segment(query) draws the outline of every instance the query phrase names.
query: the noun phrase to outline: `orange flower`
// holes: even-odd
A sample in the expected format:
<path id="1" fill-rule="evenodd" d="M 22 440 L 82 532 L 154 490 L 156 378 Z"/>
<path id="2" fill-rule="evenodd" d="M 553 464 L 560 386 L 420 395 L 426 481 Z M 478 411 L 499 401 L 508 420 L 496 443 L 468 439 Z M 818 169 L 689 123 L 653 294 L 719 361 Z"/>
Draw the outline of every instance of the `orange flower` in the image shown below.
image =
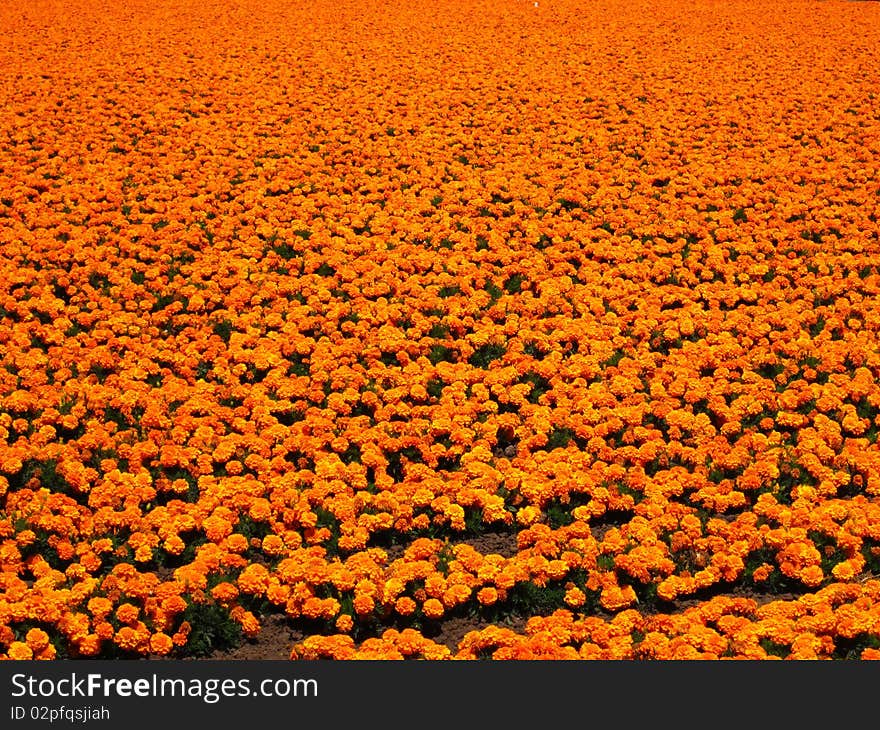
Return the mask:
<path id="1" fill-rule="evenodd" d="M 490 606 L 496 603 L 498 599 L 498 591 L 493 587 L 487 586 L 480 589 L 477 593 L 477 599 L 479 603 L 485 606 Z"/>
<path id="2" fill-rule="evenodd" d="M 41 629 L 37 628 L 32 628 L 27 633 L 25 638 L 27 646 L 35 653 L 37 653 L 45 649 L 49 644 L 49 635 Z"/>
<path id="3" fill-rule="evenodd" d="M 8 648 L 7 653 L 8 658 L 15 660 L 28 660 L 33 658 L 33 651 L 26 643 L 18 641 L 13 641 Z"/>
<path id="4" fill-rule="evenodd" d="M 434 598 L 429 598 L 423 603 L 422 608 L 424 613 L 428 618 L 435 619 L 440 618 L 444 612 L 443 604 L 438 600 Z"/>
<path id="5" fill-rule="evenodd" d="M 582 590 L 576 587 L 571 587 L 566 591 L 564 600 L 567 605 L 577 608 L 585 604 L 586 597 Z"/>
<path id="6" fill-rule="evenodd" d="M 414 613 L 418 605 L 409 597 L 404 596 L 397 599 L 394 604 L 395 611 L 402 616 L 408 616 Z"/>
<path id="7" fill-rule="evenodd" d="M 138 608 L 132 604 L 128 603 L 120 605 L 115 614 L 117 619 L 124 624 L 132 624 L 137 621 L 140 612 Z"/>
<path id="8" fill-rule="evenodd" d="M 214 599 L 221 603 L 228 603 L 234 600 L 239 594 L 238 588 L 234 584 L 227 582 L 222 582 L 217 585 L 211 590 L 211 594 Z"/>
<path id="9" fill-rule="evenodd" d="M 170 653 L 174 647 L 174 643 L 171 637 L 166 634 L 161 632 L 157 632 L 150 637 L 149 645 L 152 652 L 160 656 L 164 656 Z"/>

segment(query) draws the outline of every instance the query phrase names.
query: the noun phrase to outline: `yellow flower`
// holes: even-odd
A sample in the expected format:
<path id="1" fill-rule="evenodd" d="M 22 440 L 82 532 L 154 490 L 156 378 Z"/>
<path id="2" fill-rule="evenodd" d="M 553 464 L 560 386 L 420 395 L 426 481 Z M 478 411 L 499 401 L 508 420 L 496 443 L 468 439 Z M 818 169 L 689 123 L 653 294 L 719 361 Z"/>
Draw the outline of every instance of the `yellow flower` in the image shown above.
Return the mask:
<path id="1" fill-rule="evenodd" d="M 8 658 L 15 660 L 29 660 L 33 658 L 33 651 L 26 643 L 19 641 L 15 641 L 10 644 L 7 652 Z"/>
<path id="2" fill-rule="evenodd" d="M 586 596 L 580 588 L 573 586 L 566 591 L 564 598 L 566 604 L 574 608 L 582 606 L 586 601 Z"/>

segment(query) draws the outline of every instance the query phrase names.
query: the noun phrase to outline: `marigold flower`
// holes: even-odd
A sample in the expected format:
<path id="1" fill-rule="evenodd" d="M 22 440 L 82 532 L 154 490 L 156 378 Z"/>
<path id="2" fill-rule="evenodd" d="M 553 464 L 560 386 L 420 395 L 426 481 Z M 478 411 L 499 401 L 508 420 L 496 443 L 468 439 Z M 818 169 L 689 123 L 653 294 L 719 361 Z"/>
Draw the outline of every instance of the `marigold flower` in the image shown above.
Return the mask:
<path id="1" fill-rule="evenodd" d="M 254 595 L 263 595 L 268 587 L 269 581 L 269 574 L 266 568 L 260 564 L 252 563 L 246 567 L 239 575 L 236 581 L 239 589 L 243 592 Z"/>
<path id="2" fill-rule="evenodd" d="M 7 657 L 14 660 L 28 660 L 33 658 L 33 650 L 25 642 L 15 641 L 10 644 L 7 650 Z"/>
<path id="3" fill-rule="evenodd" d="M 174 643 L 171 637 L 162 632 L 157 632 L 152 635 L 149 641 L 150 651 L 160 656 L 168 655 L 174 647 Z"/>
<path id="4" fill-rule="evenodd" d="M 177 535 L 171 535 L 163 541 L 162 545 L 164 550 L 171 555 L 178 555 L 182 553 L 186 546 L 182 539 Z"/>
<path id="5" fill-rule="evenodd" d="M 115 636 L 113 637 L 114 643 L 122 649 L 128 651 L 136 651 L 142 643 L 135 629 L 129 626 L 124 626 L 116 632 Z"/>
<path id="6" fill-rule="evenodd" d="M 614 585 L 610 585 L 603 588 L 600 595 L 600 603 L 605 610 L 612 611 L 616 611 L 627 607 L 633 604 L 637 599 L 634 589 L 629 585 L 621 587 Z"/>
<path id="7" fill-rule="evenodd" d="M 360 616 L 369 614 L 375 609 L 375 600 L 371 595 L 359 594 L 354 597 L 353 605 L 355 612 Z"/>
<path id="8" fill-rule="evenodd" d="M 172 636 L 172 640 L 175 646 L 181 647 L 186 645 L 191 630 L 191 626 L 187 621 L 182 622 L 177 631 Z"/>
<path id="9" fill-rule="evenodd" d="M 442 603 L 436 598 L 429 598 L 422 604 L 422 610 L 426 617 L 433 619 L 440 618 L 444 613 L 444 608 Z"/>
<path id="10" fill-rule="evenodd" d="M 205 519 L 202 526 L 208 539 L 214 542 L 219 542 L 232 533 L 233 527 L 228 521 L 220 517 L 212 516 Z"/>
<path id="11" fill-rule="evenodd" d="M 564 598 L 566 604 L 574 608 L 582 606 L 586 601 L 586 596 L 580 588 L 573 586 L 566 591 Z"/>
<path id="12" fill-rule="evenodd" d="M 800 573 L 800 578 L 803 583 L 808 586 L 813 587 L 820 585 L 824 579 L 824 574 L 820 566 L 816 565 L 811 565 L 803 569 Z"/>
<path id="13" fill-rule="evenodd" d="M 417 608 L 416 602 L 411 598 L 407 596 L 402 596 L 404 597 L 397 598 L 394 603 L 394 608 L 397 613 L 402 616 L 408 616 L 413 614 Z"/>
<path id="14" fill-rule="evenodd" d="M 477 591 L 477 599 L 479 603 L 485 606 L 490 606 L 495 604 L 498 599 L 498 592 L 493 586 L 486 586 Z"/>
<path id="15" fill-rule="evenodd" d="M 44 661 L 50 661 L 57 658 L 57 650 L 54 645 L 50 644 L 42 649 L 34 653 L 34 659 Z"/>
<path id="16" fill-rule="evenodd" d="M 132 624 L 137 621 L 140 614 L 140 609 L 136 606 L 130 603 L 125 603 L 118 607 L 115 613 L 116 617 L 121 623 L 128 624 Z"/>
<path id="17" fill-rule="evenodd" d="M 96 656 L 100 653 L 102 645 L 102 639 L 95 634 L 89 634 L 80 639 L 77 645 L 77 649 L 80 655 L 88 657 L 92 656 Z M 111 630 L 111 634 L 107 638 L 107 640 L 111 639 L 113 635 Z"/>
<path id="18" fill-rule="evenodd" d="M 239 589 L 233 584 L 227 581 L 225 581 L 218 584 L 213 588 L 211 590 L 211 594 L 214 599 L 221 603 L 229 603 L 239 596 Z"/>
<path id="19" fill-rule="evenodd" d="M 27 633 L 25 639 L 27 645 L 31 648 L 34 653 L 39 652 L 46 648 L 49 644 L 49 635 L 44 630 L 37 628 L 32 628 Z"/>
<path id="20" fill-rule="evenodd" d="M 89 600 L 87 606 L 90 613 L 97 619 L 107 616 L 113 609 L 113 603 L 105 597 L 95 597 L 90 599 Z"/>

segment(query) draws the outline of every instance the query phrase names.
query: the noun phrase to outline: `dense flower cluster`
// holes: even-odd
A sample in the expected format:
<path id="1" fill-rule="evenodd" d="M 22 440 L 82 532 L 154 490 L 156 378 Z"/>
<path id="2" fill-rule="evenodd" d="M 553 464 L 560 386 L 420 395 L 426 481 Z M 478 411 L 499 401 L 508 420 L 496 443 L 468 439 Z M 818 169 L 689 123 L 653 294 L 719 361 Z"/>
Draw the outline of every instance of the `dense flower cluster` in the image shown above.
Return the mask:
<path id="1" fill-rule="evenodd" d="M 729 658 L 744 659 L 880 659 L 877 646 L 863 647 L 863 636 L 875 636 L 880 628 L 880 582 L 872 580 L 862 584 L 837 584 L 794 600 L 775 600 L 759 605 L 754 599 L 741 597 L 716 597 L 675 614 L 644 614 L 629 608 L 610 618 L 576 615 L 569 609 L 560 609 L 549 615 L 530 618 L 522 634 L 505 627 L 491 626 L 465 634 L 456 653 L 409 630 L 401 632 L 391 629 L 358 645 L 347 635 L 309 637 L 293 649 L 292 657 L 307 659 L 469 659 L 638 660 L 642 659 L 701 660 Z"/>
<path id="2" fill-rule="evenodd" d="M 545 0 L 374 0 L 134 2 L 100 8 L 91 0 L 8 1 L 0 5 L 0 656 L 14 659 L 201 655 L 259 638 L 267 616 L 283 617 L 299 635 L 290 656 L 312 658 L 531 658 L 880 657 L 880 87 L 870 74 L 880 42 L 880 5 L 796 0 L 712 3 Z M 464 617 L 475 629 L 450 641 L 443 627 Z"/>

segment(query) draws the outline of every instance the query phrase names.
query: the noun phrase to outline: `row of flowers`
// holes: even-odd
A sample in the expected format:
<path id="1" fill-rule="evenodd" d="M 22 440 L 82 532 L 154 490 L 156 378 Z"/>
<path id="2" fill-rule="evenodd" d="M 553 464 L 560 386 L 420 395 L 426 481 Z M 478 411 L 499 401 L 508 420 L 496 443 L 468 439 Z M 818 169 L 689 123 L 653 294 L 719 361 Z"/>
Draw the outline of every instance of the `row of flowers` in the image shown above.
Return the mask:
<path id="1" fill-rule="evenodd" d="M 579 616 L 564 608 L 549 615 L 530 618 L 522 631 L 494 625 L 468 632 L 454 649 L 431 640 L 410 629 L 387 629 L 381 636 L 356 643 L 348 635 L 312 636 L 295 645 L 290 657 L 298 659 L 420 659 L 577 660 L 634 660 L 801 659 L 880 659 L 878 581 L 872 580 L 860 585 L 836 585 L 796 600 L 775 600 L 761 604 L 748 597 L 717 597 L 674 614 L 645 615 L 634 609 L 623 610 L 610 619 L 596 616 Z"/>
<path id="2" fill-rule="evenodd" d="M 781 590 L 821 588 L 828 595 L 863 588 L 880 555 L 874 505 L 859 497 L 799 509 L 782 506 L 769 497 L 732 521 L 713 517 L 704 525 L 691 509 L 676 509 L 673 501 L 650 518 L 637 514 L 619 527 L 607 527 L 599 540 L 588 522 L 580 519 L 554 530 L 543 522 L 519 529 L 513 554 L 483 553 L 468 543 L 418 537 L 395 559 L 383 548 L 360 549 L 347 558 L 329 557 L 324 546 L 290 546 L 275 532 L 260 538 L 226 530 L 218 519 L 213 542 L 205 542 L 175 570 L 140 570 L 119 555 L 108 574 L 103 561 L 115 551 L 111 540 L 72 546 L 65 571 L 54 568 L 37 552 L 22 560 L 20 548 L 6 549 L 3 556 L 9 566 L 19 561 L 32 577 L 30 581 L 8 571 L 3 574 L 5 596 L 0 611 L 5 627 L 0 639 L 11 647 L 28 631 L 47 628 L 75 655 L 96 655 L 109 646 L 124 653 L 166 654 L 187 645 L 192 617 L 208 620 L 205 610 L 217 607 L 251 639 L 260 633 L 259 613 L 276 612 L 321 632 L 332 630 L 358 634 L 389 621 L 427 628 L 453 616 L 502 617 L 518 611 L 566 609 L 583 612 L 615 613 L 630 610 L 669 611 L 679 599 L 700 599 L 713 591 L 750 590 L 768 594 Z M 34 541 L 34 531 L 22 530 L 15 539 L 26 550 Z M 139 532 L 128 542 L 150 547 L 149 535 Z M 298 543 L 299 532 L 286 533 Z M 130 560 L 130 547 L 120 552 Z M 156 574 L 167 571 L 166 581 Z"/>

